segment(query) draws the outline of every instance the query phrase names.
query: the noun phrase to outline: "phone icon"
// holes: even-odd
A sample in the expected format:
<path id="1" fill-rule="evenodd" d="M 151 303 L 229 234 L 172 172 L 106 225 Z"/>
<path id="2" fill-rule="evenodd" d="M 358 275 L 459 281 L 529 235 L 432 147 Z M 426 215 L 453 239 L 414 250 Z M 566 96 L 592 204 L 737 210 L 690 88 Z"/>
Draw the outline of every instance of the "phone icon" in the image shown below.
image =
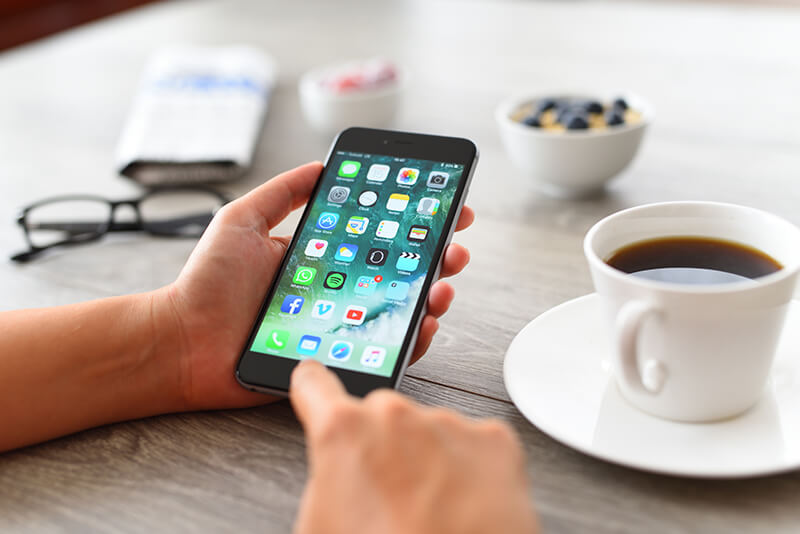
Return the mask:
<path id="1" fill-rule="evenodd" d="M 387 220 L 382 220 L 379 224 L 376 233 L 376 237 L 388 239 L 393 239 L 396 235 L 399 228 L 399 222 L 395 221 Z"/>
<path id="2" fill-rule="evenodd" d="M 329 212 L 322 212 L 317 220 L 316 227 L 317 229 L 326 230 L 333 230 L 337 224 L 339 219 L 339 215 L 335 213 Z"/>
<path id="3" fill-rule="evenodd" d="M 312 309 L 312 318 L 316 319 L 325 320 L 332 318 L 333 312 L 335 308 L 335 302 L 327 300 L 318 300 L 313 303 Z"/>
<path id="4" fill-rule="evenodd" d="M 361 162 L 346 160 L 341 163 L 338 174 L 341 177 L 353 178 L 357 176 L 361 166 Z"/>
<path id="5" fill-rule="evenodd" d="M 345 273 L 337 272 L 329 272 L 326 277 L 323 284 L 325 288 L 336 290 L 342 289 L 347 277 Z"/>
<path id="6" fill-rule="evenodd" d="M 342 186 L 335 186 L 330 189 L 328 197 L 328 201 L 333 203 L 342 204 L 349 198 L 350 188 Z"/>
<path id="7" fill-rule="evenodd" d="M 318 258 L 323 256 L 327 248 L 328 243 L 326 240 L 310 239 L 305 250 L 305 255 L 311 257 L 316 257 Z"/>
<path id="8" fill-rule="evenodd" d="M 280 311 L 287 314 L 292 315 L 298 314 L 302 308 L 304 303 L 304 297 L 299 296 L 295 295 L 287 295 L 284 299 L 281 306 Z"/>
<path id="9" fill-rule="evenodd" d="M 367 228 L 369 223 L 369 219 L 364 217 L 358 216 L 352 216 L 348 221 L 346 228 L 346 232 L 351 234 L 360 235 L 364 233 Z"/>
<path id="10" fill-rule="evenodd" d="M 431 216 L 435 215 L 438 211 L 440 205 L 440 201 L 435 198 L 425 197 L 420 200 L 417 209 L 417 213 L 423 215 Z"/>
<path id="11" fill-rule="evenodd" d="M 316 269 L 312 267 L 302 266 L 298 267 L 294 275 L 292 282 L 298 285 L 308 286 L 312 284 L 316 274 Z"/>
<path id="12" fill-rule="evenodd" d="M 401 270 L 399 271 L 414 272 L 418 268 L 421 256 L 417 253 L 407 252 L 402 252 L 398 258 L 396 264 L 396 269 Z"/>
<path id="13" fill-rule="evenodd" d="M 400 169 L 398 173 L 396 181 L 398 184 L 407 185 L 411 186 L 415 184 L 418 178 L 419 173 L 419 169 L 405 167 Z"/>
<path id="14" fill-rule="evenodd" d="M 353 348 L 353 344 L 349 342 L 345 341 L 336 341 L 331 345 L 329 352 L 329 358 L 335 360 L 342 362 L 348 360 L 352 352 Z"/>
<path id="15" fill-rule="evenodd" d="M 352 262 L 356 256 L 358 250 L 358 246 L 353 244 L 342 243 L 338 247 L 335 254 L 334 259 L 339 261 L 346 262 Z"/>
<path id="16" fill-rule="evenodd" d="M 368 252 L 366 257 L 366 261 L 367 265 L 380 266 L 384 265 L 388 257 L 388 250 L 379 248 L 371 248 Z"/>
<path id="17" fill-rule="evenodd" d="M 422 242 L 426 240 L 430 230 L 430 226 L 418 225 L 412 225 L 406 238 L 410 241 L 415 241 Z"/>
<path id="18" fill-rule="evenodd" d="M 385 208 L 391 211 L 396 211 L 401 212 L 405 210 L 410 199 L 409 195 L 396 193 L 391 195 L 388 200 Z"/>
<path id="19" fill-rule="evenodd" d="M 374 164 L 370 166 L 367 175 L 367 180 L 379 182 L 385 181 L 389 174 L 390 170 L 390 166 L 382 164 Z"/>
<path id="20" fill-rule="evenodd" d="M 400 301 L 404 301 L 408 294 L 410 285 L 406 282 L 398 281 L 392 281 L 387 289 L 385 297 L 389 300 Z"/>
<path id="21" fill-rule="evenodd" d="M 290 332 L 285 330 L 273 330 L 268 336 L 266 342 L 266 346 L 271 349 L 278 350 L 283 349 L 286 345 L 290 336 Z"/>
<path id="22" fill-rule="evenodd" d="M 300 340 L 296 349 L 296 353 L 303 355 L 312 356 L 317 353 L 318 350 L 321 343 L 321 338 L 315 336 L 309 335 L 303 335 Z"/>
<path id="23" fill-rule="evenodd" d="M 382 347 L 372 346 L 367 346 L 363 351 L 360 362 L 362 366 L 374 368 L 379 368 L 383 364 L 386 354 L 386 349 Z"/>
<path id="24" fill-rule="evenodd" d="M 367 311 L 366 307 L 354 305 L 351 305 L 346 308 L 345 314 L 342 320 L 343 323 L 356 326 L 363 324 L 366 317 Z"/>

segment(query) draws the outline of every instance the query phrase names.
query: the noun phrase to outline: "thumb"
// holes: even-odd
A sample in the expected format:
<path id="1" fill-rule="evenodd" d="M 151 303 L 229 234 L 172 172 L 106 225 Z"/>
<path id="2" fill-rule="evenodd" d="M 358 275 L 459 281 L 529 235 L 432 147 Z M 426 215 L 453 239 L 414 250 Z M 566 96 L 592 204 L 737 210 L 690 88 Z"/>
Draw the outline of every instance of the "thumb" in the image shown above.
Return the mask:
<path id="1" fill-rule="evenodd" d="M 245 212 L 255 211 L 269 230 L 283 220 L 287 215 L 307 202 L 324 167 L 320 162 L 312 162 L 292 169 L 276 176 L 232 203 Z"/>

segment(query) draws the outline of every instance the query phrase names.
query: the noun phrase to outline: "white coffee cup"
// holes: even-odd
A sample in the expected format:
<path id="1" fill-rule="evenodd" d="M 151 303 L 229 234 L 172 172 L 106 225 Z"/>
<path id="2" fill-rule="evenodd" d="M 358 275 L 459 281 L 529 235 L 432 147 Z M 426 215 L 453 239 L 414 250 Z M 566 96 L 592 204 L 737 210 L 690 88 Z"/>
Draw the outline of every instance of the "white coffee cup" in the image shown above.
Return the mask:
<path id="1" fill-rule="evenodd" d="M 635 207 L 608 216 L 593 226 L 585 237 L 584 248 L 595 287 L 603 301 L 607 317 L 614 332 L 613 369 L 621 394 L 632 404 L 650 414 L 670 419 L 695 422 L 711 421 L 735 416 L 755 404 L 763 392 L 800 268 L 800 229 L 775 215 L 744 206 L 711 202 L 668 202 Z M 629 244 L 656 238 L 689 236 L 721 239 L 747 245 L 765 253 L 782 264 L 782 269 L 759 278 L 713 285 L 691 285 L 650 280 L 625 273 L 605 263 L 614 253 Z"/>

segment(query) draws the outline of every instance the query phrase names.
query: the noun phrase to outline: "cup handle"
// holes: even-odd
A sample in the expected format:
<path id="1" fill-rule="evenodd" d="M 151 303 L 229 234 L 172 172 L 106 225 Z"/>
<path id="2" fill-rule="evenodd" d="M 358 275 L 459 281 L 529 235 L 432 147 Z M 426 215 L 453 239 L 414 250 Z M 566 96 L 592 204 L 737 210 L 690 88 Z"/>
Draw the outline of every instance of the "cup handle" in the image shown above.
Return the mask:
<path id="1" fill-rule="evenodd" d="M 640 330 L 646 319 L 652 315 L 658 313 L 658 309 L 650 304 L 640 301 L 631 301 L 622 306 L 616 318 L 616 357 L 618 361 L 618 367 L 621 372 L 620 377 L 629 388 L 640 393 L 651 395 L 657 395 L 662 389 L 667 377 L 667 369 L 663 363 L 654 359 L 649 359 L 640 367 L 637 347 Z"/>

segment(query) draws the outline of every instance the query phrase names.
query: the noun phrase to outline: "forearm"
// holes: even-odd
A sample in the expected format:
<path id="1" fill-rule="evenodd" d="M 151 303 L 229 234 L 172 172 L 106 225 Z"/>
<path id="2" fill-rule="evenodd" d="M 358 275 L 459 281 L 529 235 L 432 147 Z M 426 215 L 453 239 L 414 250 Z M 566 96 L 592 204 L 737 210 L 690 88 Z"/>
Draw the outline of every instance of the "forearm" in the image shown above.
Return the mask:
<path id="1" fill-rule="evenodd" d="M 103 424 L 181 409 L 179 357 L 174 352 L 179 350 L 178 337 L 168 326 L 171 318 L 159 316 L 154 303 L 156 292 L 104 299 L 55 308 L 0 312 L 0 451 L 27 445 Z"/>

